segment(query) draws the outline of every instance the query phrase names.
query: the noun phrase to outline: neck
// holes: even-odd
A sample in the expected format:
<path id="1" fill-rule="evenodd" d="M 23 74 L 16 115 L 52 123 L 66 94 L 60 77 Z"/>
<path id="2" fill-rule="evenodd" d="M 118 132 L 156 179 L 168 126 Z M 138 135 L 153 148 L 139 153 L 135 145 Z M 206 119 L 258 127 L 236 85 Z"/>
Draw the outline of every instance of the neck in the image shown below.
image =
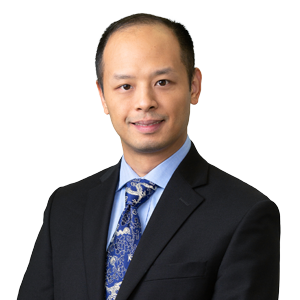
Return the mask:
<path id="1" fill-rule="evenodd" d="M 139 152 L 133 149 L 129 148 L 122 144 L 123 148 L 124 157 L 127 163 L 135 172 L 135 173 L 141 177 L 143 177 L 147 174 L 157 166 L 171 156 L 181 148 L 184 143 L 186 139 L 177 143 L 171 147 L 159 150 L 155 152 L 147 153 Z"/>

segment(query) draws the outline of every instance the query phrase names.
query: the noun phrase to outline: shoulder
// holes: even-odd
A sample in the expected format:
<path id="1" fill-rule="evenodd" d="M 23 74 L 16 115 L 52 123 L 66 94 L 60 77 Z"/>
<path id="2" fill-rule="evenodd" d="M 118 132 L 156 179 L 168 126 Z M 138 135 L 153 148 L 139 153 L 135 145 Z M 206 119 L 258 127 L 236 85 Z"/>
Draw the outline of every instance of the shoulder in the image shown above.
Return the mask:
<path id="1" fill-rule="evenodd" d="M 230 209 L 233 211 L 239 211 L 242 213 L 258 203 L 263 202 L 273 203 L 267 196 L 252 186 L 212 165 L 200 156 L 193 143 L 189 152 L 178 168 L 181 175 L 205 200 L 206 205 L 212 206 L 215 210 Z"/>
<path id="2" fill-rule="evenodd" d="M 202 194 L 208 203 L 214 207 L 218 207 L 219 210 L 227 211 L 237 215 L 243 214 L 256 207 L 265 206 L 269 207 L 269 209 L 278 211 L 277 206 L 263 193 L 252 186 L 237 178 L 225 172 L 214 166 L 209 164 L 207 185 L 199 188 L 198 192 Z"/>
<path id="3" fill-rule="evenodd" d="M 244 196 L 248 195 L 258 200 L 264 200 L 268 197 L 262 193 L 252 186 L 245 182 L 212 165 L 209 165 L 208 179 L 208 183 L 213 186 L 214 190 L 221 192 L 225 195 L 231 195 L 237 197 L 244 195 Z"/>
<path id="4" fill-rule="evenodd" d="M 53 202 L 55 203 L 54 206 L 62 206 L 60 205 L 69 206 L 76 206 L 76 205 L 80 206 L 85 203 L 88 195 L 89 191 L 98 186 L 114 171 L 119 168 L 119 164 L 117 164 L 85 178 L 73 183 L 60 187 L 56 190 L 54 192 L 51 197 Z"/>

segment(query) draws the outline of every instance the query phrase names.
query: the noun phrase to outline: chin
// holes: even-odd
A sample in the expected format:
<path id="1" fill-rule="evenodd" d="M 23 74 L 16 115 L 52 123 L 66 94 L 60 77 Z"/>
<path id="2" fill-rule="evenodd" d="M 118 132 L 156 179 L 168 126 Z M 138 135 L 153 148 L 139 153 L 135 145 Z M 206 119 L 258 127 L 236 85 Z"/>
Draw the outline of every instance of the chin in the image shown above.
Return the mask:
<path id="1" fill-rule="evenodd" d="M 136 152 L 143 153 L 153 153 L 158 152 L 166 148 L 168 145 L 167 141 L 149 141 L 145 142 L 139 141 L 134 144 L 129 146 Z"/>
<path id="2" fill-rule="evenodd" d="M 140 145 L 142 146 L 135 147 L 135 151 L 141 153 L 153 153 L 158 152 L 164 149 L 165 147 L 162 145 L 153 144 L 150 144 L 146 145 Z"/>

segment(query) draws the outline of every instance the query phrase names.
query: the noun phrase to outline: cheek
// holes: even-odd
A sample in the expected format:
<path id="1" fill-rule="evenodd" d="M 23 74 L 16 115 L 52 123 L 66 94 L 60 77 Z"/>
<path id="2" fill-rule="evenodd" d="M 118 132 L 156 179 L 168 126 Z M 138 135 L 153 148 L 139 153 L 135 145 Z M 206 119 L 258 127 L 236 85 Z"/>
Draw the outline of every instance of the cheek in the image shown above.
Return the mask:
<path id="1" fill-rule="evenodd" d="M 111 121 L 113 126 L 118 133 L 120 133 L 125 129 L 126 125 L 127 127 L 126 120 L 128 116 L 128 109 L 126 106 L 118 104 L 117 103 L 112 105 L 112 102 L 109 108 Z"/>
<path id="2" fill-rule="evenodd" d="M 172 119 L 174 119 L 175 123 L 179 118 L 180 120 L 188 118 L 190 110 L 190 105 L 189 100 L 184 97 L 178 98 L 180 97 L 175 97 L 169 100 L 168 103 L 168 105 L 165 105 L 164 110 L 165 108 L 165 111 L 169 112 L 169 117 Z"/>
<path id="3" fill-rule="evenodd" d="M 124 113 L 125 109 L 125 107 L 122 107 L 122 103 L 123 102 L 110 99 L 110 100 L 106 102 L 107 104 L 108 109 L 112 119 L 116 119 L 116 120 L 120 118 Z"/>

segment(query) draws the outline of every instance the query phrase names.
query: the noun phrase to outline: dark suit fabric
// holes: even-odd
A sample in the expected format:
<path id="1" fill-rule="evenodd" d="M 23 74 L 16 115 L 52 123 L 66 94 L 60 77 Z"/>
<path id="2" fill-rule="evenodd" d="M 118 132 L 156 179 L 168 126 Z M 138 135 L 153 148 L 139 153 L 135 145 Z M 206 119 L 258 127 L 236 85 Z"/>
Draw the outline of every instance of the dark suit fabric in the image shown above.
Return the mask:
<path id="1" fill-rule="evenodd" d="M 280 230 L 278 209 L 272 201 L 252 187 L 209 164 L 199 156 L 193 144 L 191 149 L 171 178 L 154 211 L 145 230 L 128 269 L 118 294 L 117 300 L 133 299 L 148 300 L 158 299 L 245 300 L 278 300 L 279 268 L 279 240 Z M 35 245 L 29 265 L 20 288 L 18 300 L 104 300 L 105 264 L 107 235 L 112 205 L 119 174 L 119 164 L 76 183 L 57 189 L 50 198 L 44 216 L 44 222 Z"/>

